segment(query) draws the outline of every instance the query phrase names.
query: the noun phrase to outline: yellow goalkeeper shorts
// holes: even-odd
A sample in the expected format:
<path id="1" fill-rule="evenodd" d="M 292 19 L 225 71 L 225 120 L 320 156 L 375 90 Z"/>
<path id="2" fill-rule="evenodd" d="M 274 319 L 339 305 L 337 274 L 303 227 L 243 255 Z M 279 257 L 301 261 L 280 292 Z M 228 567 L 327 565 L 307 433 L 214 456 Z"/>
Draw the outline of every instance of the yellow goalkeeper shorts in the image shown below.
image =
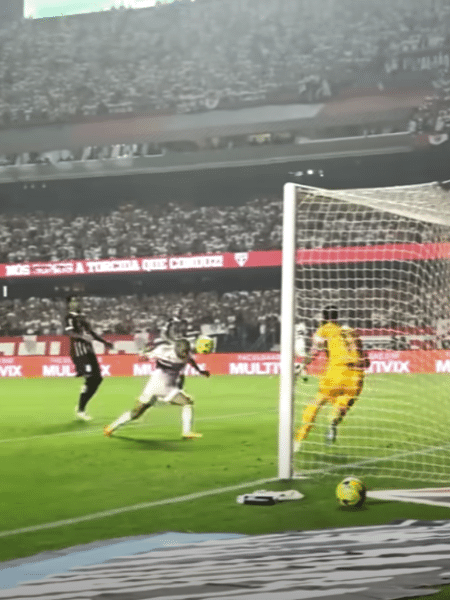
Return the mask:
<path id="1" fill-rule="evenodd" d="M 359 370 L 351 369 L 347 367 L 330 367 L 319 380 L 319 395 L 323 401 L 327 401 L 333 404 L 337 402 L 341 405 L 345 406 L 355 399 L 361 393 L 363 385 L 364 373 Z"/>

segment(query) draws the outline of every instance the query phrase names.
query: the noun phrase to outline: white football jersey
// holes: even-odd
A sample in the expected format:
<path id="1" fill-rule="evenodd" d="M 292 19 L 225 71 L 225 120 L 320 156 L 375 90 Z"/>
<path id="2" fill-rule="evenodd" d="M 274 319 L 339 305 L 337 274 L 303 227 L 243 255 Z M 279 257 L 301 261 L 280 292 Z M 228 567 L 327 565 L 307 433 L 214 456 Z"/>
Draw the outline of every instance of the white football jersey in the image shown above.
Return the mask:
<path id="1" fill-rule="evenodd" d="M 156 362 L 156 367 L 166 371 L 177 373 L 181 372 L 191 357 L 190 353 L 185 359 L 180 358 L 175 351 L 175 345 L 170 342 L 162 342 L 155 347 L 149 354 L 149 356 L 155 358 Z"/>

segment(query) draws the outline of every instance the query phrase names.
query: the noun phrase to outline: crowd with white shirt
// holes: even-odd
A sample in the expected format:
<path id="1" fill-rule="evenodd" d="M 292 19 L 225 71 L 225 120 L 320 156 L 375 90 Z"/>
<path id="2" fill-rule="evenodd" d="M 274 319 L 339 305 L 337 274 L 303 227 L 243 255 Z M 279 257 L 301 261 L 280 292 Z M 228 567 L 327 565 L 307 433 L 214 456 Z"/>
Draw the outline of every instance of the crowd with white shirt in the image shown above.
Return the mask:
<path id="1" fill-rule="evenodd" d="M 282 198 L 260 196 L 237 206 L 188 206 L 179 200 L 164 205 L 150 204 L 145 206 L 126 203 L 107 213 L 74 215 L 70 214 L 53 215 L 43 211 L 18 214 L 0 214 L 0 263 L 14 263 L 36 261 L 55 261 L 73 259 L 87 259 L 91 260 L 108 258 L 236 252 L 282 249 Z M 369 245 L 400 242 L 429 242 L 430 230 L 418 223 L 393 215 L 373 211 L 340 209 L 334 204 L 333 215 L 320 210 L 307 216 L 300 214 L 298 218 L 297 245 L 306 248 Z"/>
<path id="2" fill-rule="evenodd" d="M 109 297 L 85 296 L 82 300 L 83 311 L 97 332 L 104 334 L 130 334 L 145 333 L 152 337 L 157 337 L 169 319 L 175 315 L 180 315 L 188 321 L 190 331 L 210 333 L 219 339 L 219 348 L 226 350 L 269 350 L 279 343 L 280 290 L 242 290 L 220 293 L 216 291 L 146 295 L 136 295 Z M 64 299 L 30 297 L 26 299 L 0 300 L 0 336 L 29 335 L 63 335 Z"/>
<path id="3" fill-rule="evenodd" d="M 201 333 L 216 338 L 216 351 L 268 351 L 280 349 L 280 288 L 244 290 L 162 293 L 107 296 L 82 296 L 82 311 L 99 334 L 143 335 L 149 340 L 159 338 L 169 320 L 174 317 L 186 319 L 188 330 L 195 337 Z M 326 287 L 318 280 L 311 289 L 299 287 L 297 294 L 298 322 L 302 323 L 301 334 L 306 344 L 319 323 L 322 307 L 331 302 L 338 304 L 345 323 L 364 331 L 375 330 L 398 341 L 405 335 L 414 336 L 426 331 L 430 334 L 427 344 L 439 343 L 432 333 L 439 319 L 448 321 L 446 298 L 436 286 L 425 298 L 418 280 L 409 287 L 390 281 L 382 287 L 370 286 L 364 281 L 356 290 L 347 288 L 343 281 L 339 287 Z M 27 299 L 0 299 L 0 336 L 62 335 L 66 304 L 63 298 L 31 297 Z M 398 272 L 398 280 L 402 281 L 402 272 Z M 406 270 L 403 276 L 409 278 Z"/>
<path id="4" fill-rule="evenodd" d="M 201 111 L 268 103 L 282 99 L 293 102 L 324 102 L 344 88 L 357 84 L 369 71 L 373 76 L 389 74 L 391 56 L 424 48 L 440 48 L 447 43 L 450 7 L 447 0 L 276 0 L 177 0 L 151 8 L 110 10 L 106 12 L 38 20 L 28 19 L 0 25 L 0 126 L 9 127 L 16 124 L 60 122 L 89 117 L 148 111 L 177 112 Z"/>

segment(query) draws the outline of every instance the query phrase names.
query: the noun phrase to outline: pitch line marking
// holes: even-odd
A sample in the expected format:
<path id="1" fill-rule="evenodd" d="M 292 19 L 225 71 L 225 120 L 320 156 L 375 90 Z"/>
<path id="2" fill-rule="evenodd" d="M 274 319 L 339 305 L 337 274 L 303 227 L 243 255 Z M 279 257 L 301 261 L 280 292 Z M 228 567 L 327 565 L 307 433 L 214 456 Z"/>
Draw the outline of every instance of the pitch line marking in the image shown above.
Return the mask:
<path id="1" fill-rule="evenodd" d="M 45 438 L 59 437 L 72 436 L 78 436 L 97 433 L 103 430 L 99 428 L 97 429 L 92 429 L 79 431 L 75 432 L 75 431 L 53 433 L 45 434 L 41 434 L 32 436 L 0 439 L 0 444 L 6 443 L 21 442 L 31 441 L 38 440 Z"/>
<path id="2" fill-rule="evenodd" d="M 100 433 L 103 431 L 103 427 L 98 428 L 88 428 L 78 431 L 72 431 L 44 434 L 39 434 L 39 435 L 0 439 L 0 444 L 7 443 L 32 441 L 41 439 L 54 437 L 77 436 L 87 435 Z M 228 415 L 229 414 L 207 417 L 197 417 L 195 422 L 216 420 L 230 418 L 239 418 L 249 416 L 262 415 L 266 413 L 272 413 L 278 410 L 275 408 L 270 410 L 245 413 L 241 413 Z M 133 424 L 133 428 L 141 428 L 150 424 L 141 422 Z"/>
<path id="3" fill-rule="evenodd" d="M 203 491 L 181 496 L 159 500 L 103 511 L 69 519 L 62 520 L 25 527 L 7 531 L 0 531 L 0 538 L 4 538 L 22 534 L 31 533 L 44 530 L 52 529 L 108 517 L 154 507 L 167 505 L 200 499 L 209 496 L 218 495 L 251 486 L 257 486 L 271 482 L 278 481 L 278 478 L 272 477 L 215 489 Z"/>
<path id="4" fill-rule="evenodd" d="M 317 469 L 306 471 L 306 470 L 301 473 L 296 473 L 296 475 L 301 475 L 308 476 L 323 473 L 331 473 L 346 468 L 353 468 L 399 459 L 416 455 L 425 455 L 434 452 L 438 452 L 450 449 L 450 443 L 438 446 L 432 446 L 407 452 L 398 453 L 389 456 L 369 458 L 356 462 L 332 466 L 327 465 L 322 469 Z"/>

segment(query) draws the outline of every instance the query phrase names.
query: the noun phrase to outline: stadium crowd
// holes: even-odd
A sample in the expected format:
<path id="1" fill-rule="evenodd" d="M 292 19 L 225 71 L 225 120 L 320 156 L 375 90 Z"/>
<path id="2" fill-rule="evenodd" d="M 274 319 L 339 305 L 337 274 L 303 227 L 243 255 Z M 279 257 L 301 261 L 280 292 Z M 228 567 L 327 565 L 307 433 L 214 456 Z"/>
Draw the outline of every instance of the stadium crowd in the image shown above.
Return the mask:
<path id="1" fill-rule="evenodd" d="M 442 135 L 450 133 L 450 67 L 441 68 L 434 82 L 435 93 L 425 98 L 425 99 L 411 115 L 408 128 L 411 133 L 433 133 Z"/>
<path id="2" fill-rule="evenodd" d="M 220 293 L 216 291 L 181 293 L 160 293 L 153 295 L 134 295 L 110 297 L 88 296 L 82 297 L 82 311 L 100 334 L 145 335 L 152 339 L 157 338 L 164 329 L 169 319 L 175 316 L 186 319 L 189 334 L 195 338 L 200 334 L 213 336 L 217 341 L 216 351 L 275 351 L 279 349 L 280 337 L 280 289 L 263 290 L 237 290 Z M 414 337 L 417 345 L 432 347 L 439 342 L 431 333 L 440 321 L 447 323 L 442 338 L 450 342 L 448 311 L 443 294 L 437 288 L 424 299 L 419 277 L 409 290 L 394 284 L 398 278 L 393 276 L 393 281 L 382 288 L 362 286 L 355 291 L 344 287 L 324 288 L 319 280 L 316 287 L 309 289 L 299 287 L 297 291 L 297 306 L 301 335 L 309 339 L 319 323 L 322 307 L 327 303 L 333 302 L 338 304 L 345 323 L 362 330 L 378 330 L 378 336 L 367 342 L 370 348 L 408 349 Z M 30 297 L 26 299 L 0 300 L 0 336 L 62 335 L 66 304 L 64 299 Z M 428 336 L 416 334 L 428 327 Z"/>
<path id="3" fill-rule="evenodd" d="M 104 334 L 136 334 L 144 332 L 156 338 L 173 314 L 180 315 L 187 320 L 190 332 L 214 335 L 219 341 L 219 348 L 227 350 L 269 350 L 279 343 L 280 290 L 257 290 L 253 291 L 232 291 L 221 294 L 215 292 L 158 294 L 153 296 L 83 297 L 83 311 L 94 326 L 95 330 Z M 25 300 L 0 300 L 0 336 L 25 335 L 62 335 L 65 310 L 65 300 L 32 297 Z"/>
<path id="4" fill-rule="evenodd" d="M 28 19 L 0 25 L 0 126 L 45 122 L 60 122 L 118 113 L 146 111 L 180 112 L 201 111 L 277 102 L 321 102 L 370 75 L 374 81 L 393 72 L 391 57 L 403 52 L 444 47 L 448 41 L 450 6 L 448 0 L 298 0 L 195 0 L 179 0 L 152 8 L 111 10 L 101 13 L 37 20 Z"/>
<path id="5" fill-rule="evenodd" d="M 55 215 L 39 212 L 19 214 L 0 214 L 0 262 L 7 263 L 77 259 L 101 259 L 110 258 L 253 251 L 282 249 L 282 199 L 260 197 L 239 206 L 213 206 L 187 207 L 180 202 L 142 207 L 126 204 L 106 214 L 72 215 Z M 334 204 L 333 214 L 321 210 L 298 214 L 297 246 L 305 248 L 370 245 L 381 243 L 435 241 L 431 238 L 432 230 L 415 222 L 390 214 L 361 209 L 352 211 Z"/>

